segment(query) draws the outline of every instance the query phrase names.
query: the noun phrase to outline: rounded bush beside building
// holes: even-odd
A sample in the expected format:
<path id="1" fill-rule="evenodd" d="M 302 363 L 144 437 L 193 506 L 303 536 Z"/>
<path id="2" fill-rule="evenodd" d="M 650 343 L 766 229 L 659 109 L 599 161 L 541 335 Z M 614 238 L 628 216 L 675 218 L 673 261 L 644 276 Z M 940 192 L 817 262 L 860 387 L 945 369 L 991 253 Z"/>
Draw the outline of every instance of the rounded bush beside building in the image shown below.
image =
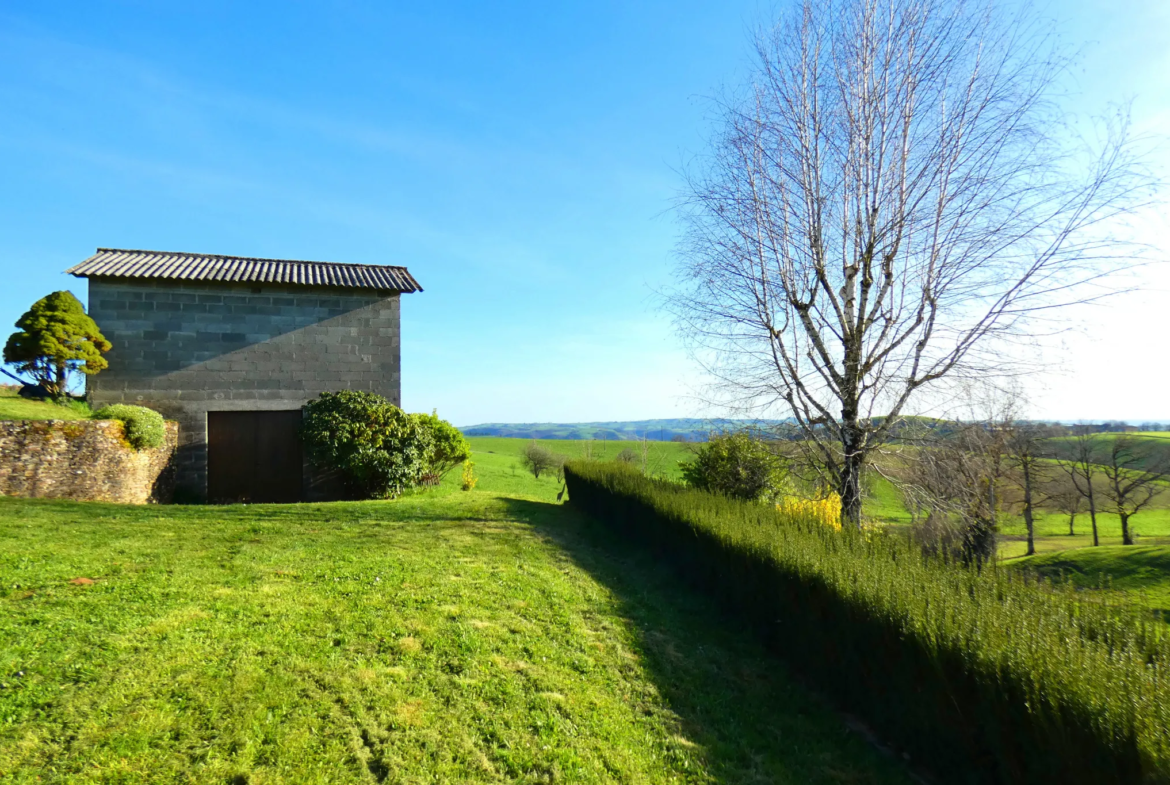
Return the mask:
<path id="1" fill-rule="evenodd" d="M 342 391 L 334 393 L 325 393 L 305 406 L 301 435 L 309 461 L 320 471 L 338 471 L 350 495 L 356 498 L 394 498 L 421 484 L 437 484 L 450 469 L 470 458 L 470 447 L 456 428 L 435 414 L 408 414 L 379 394 L 361 391 Z"/>
<path id="2" fill-rule="evenodd" d="M 125 440 L 136 450 L 157 448 L 163 445 L 165 438 L 165 421 L 161 414 L 151 409 L 141 406 L 121 404 L 114 404 L 101 408 L 92 415 L 93 420 L 116 420 L 122 422 Z"/>

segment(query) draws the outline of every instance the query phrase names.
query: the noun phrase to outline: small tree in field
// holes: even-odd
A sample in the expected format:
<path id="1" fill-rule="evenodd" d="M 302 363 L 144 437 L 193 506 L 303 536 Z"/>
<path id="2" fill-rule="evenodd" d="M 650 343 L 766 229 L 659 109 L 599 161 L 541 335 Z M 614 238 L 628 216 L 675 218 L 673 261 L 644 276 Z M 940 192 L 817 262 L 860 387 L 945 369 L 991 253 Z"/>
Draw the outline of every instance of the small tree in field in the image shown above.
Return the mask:
<path id="1" fill-rule="evenodd" d="M 1154 448 L 1152 441 L 1125 436 L 1119 436 L 1110 440 L 1108 449 L 1104 451 L 1104 462 L 1101 470 L 1107 481 L 1104 492 L 1121 522 L 1123 545 L 1134 545 L 1130 522 L 1132 517 L 1147 507 L 1160 495 L 1166 492 L 1164 480 L 1170 475 L 1170 463 Z"/>
<path id="2" fill-rule="evenodd" d="M 80 302 L 69 291 L 57 291 L 39 300 L 15 323 L 18 330 L 9 337 L 3 352 L 4 362 L 14 365 L 18 371 L 28 374 L 55 399 L 63 399 L 67 392 L 70 374 L 74 372 L 92 376 L 109 366 L 101 355 L 110 350 L 111 345 L 101 333 L 96 323 L 85 312 Z"/>
<path id="3" fill-rule="evenodd" d="M 1098 445 L 1088 427 L 1082 426 L 1077 428 L 1076 433 L 1072 440 L 1071 457 L 1061 460 L 1059 464 L 1074 487 L 1086 502 L 1090 516 L 1093 546 L 1099 546 L 1099 534 L 1097 522 L 1098 494 L 1095 485 L 1095 477 L 1100 473 L 1098 463 Z M 1070 522 L 1070 534 L 1072 526 Z"/>
<path id="4" fill-rule="evenodd" d="M 994 558 L 1000 509 L 1009 467 L 1008 432 L 1009 412 L 1004 409 L 988 413 L 986 419 L 964 423 L 953 423 L 946 433 L 927 434 L 917 440 L 918 449 L 906 455 L 900 485 L 908 507 L 925 513 L 920 522 L 925 525 L 919 535 L 927 540 L 953 540 L 955 554 L 966 563 L 981 564 Z"/>
<path id="5" fill-rule="evenodd" d="M 541 475 L 556 471 L 558 467 L 564 465 L 564 458 L 554 453 L 551 450 L 533 441 L 525 447 L 521 455 L 521 465 L 534 475 L 534 479 L 539 479 Z"/>
<path id="6" fill-rule="evenodd" d="M 1084 510 L 1085 498 L 1073 480 L 1068 474 L 1063 463 L 1058 463 L 1063 474 L 1052 476 L 1047 486 L 1047 496 L 1056 509 L 1068 515 L 1068 533 L 1070 537 L 1075 535 L 1076 516 Z"/>

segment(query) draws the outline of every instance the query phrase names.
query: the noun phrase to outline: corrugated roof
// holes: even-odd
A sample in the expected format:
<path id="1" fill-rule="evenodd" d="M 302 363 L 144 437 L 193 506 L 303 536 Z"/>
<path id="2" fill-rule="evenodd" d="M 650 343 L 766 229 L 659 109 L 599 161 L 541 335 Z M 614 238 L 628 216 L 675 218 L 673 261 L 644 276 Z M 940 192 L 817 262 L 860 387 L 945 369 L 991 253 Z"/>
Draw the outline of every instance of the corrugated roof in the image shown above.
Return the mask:
<path id="1" fill-rule="evenodd" d="M 416 292 L 423 289 L 405 267 L 257 258 L 175 252 L 99 248 L 95 254 L 66 272 L 79 277 L 103 277 L 200 281 L 265 283 Z"/>

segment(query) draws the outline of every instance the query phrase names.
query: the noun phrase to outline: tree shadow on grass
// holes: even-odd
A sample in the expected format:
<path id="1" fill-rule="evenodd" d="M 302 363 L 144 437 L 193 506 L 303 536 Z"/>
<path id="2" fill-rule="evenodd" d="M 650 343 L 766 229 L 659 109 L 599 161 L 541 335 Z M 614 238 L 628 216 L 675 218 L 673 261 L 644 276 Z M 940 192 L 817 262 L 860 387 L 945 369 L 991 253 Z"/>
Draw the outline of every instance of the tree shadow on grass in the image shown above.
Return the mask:
<path id="1" fill-rule="evenodd" d="M 718 783 L 911 783 L 909 773 L 848 730 L 841 719 L 795 681 L 781 663 L 702 595 L 643 548 L 625 540 L 578 511 L 563 505 L 507 498 L 509 513 L 555 543 L 578 565 L 611 591 L 636 638 L 643 668 L 677 717 L 679 735 L 700 746 L 707 773 Z"/>

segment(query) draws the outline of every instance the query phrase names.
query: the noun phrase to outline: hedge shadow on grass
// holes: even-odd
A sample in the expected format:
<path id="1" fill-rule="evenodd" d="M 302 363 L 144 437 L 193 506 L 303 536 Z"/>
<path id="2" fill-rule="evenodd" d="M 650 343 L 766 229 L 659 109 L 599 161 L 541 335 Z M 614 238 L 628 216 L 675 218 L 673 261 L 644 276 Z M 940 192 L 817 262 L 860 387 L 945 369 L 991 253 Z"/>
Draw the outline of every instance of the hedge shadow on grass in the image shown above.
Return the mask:
<path id="1" fill-rule="evenodd" d="M 679 737 L 701 747 L 707 768 L 715 782 L 906 783 L 913 780 L 900 764 L 881 755 L 858 735 L 850 731 L 828 707 L 796 682 L 781 662 L 722 613 L 715 602 L 693 589 L 668 566 L 656 561 L 649 551 L 590 521 L 582 512 L 556 504 L 519 499 L 505 499 L 509 514 L 552 542 L 612 593 L 634 636 L 642 667 L 676 716 Z"/>

